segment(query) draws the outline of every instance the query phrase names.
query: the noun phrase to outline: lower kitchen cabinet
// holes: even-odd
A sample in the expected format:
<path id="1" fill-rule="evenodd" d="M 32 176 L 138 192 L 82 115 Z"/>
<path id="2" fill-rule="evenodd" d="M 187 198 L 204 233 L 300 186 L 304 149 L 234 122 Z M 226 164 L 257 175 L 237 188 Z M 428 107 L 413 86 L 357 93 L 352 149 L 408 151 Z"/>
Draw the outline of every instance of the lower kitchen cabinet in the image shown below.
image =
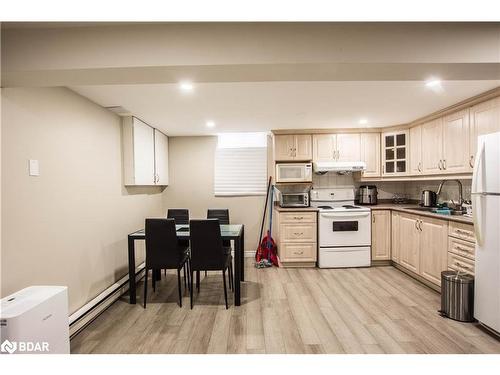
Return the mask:
<path id="1" fill-rule="evenodd" d="M 282 211 L 278 209 L 275 212 L 275 227 L 273 234 L 276 239 L 280 261 L 283 267 L 315 267 L 317 259 L 317 212 L 306 211 L 302 210 L 292 211 L 290 210 Z"/>
<path id="2" fill-rule="evenodd" d="M 420 275 L 429 281 L 437 285 L 441 285 L 441 271 L 446 270 L 447 266 L 448 238 L 448 221 L 425 217 L 421 217 L 419 226 L 420 234 Z"/>
<path id="3" fill-rule="evenodd" d="M 411 214 L 399 212 L 392 212 L 392 261 L 420 276 L 424 279 L 438 286 L 441 284 L 441 272 L 448 269 L 449 258 L 448 253 L 448 221 Z"/>
<path id="4" fill-rule="evenodd" d="M 399 257 L 399 263 L 406 268 L 418 274 L 420 269 L 420 233 L 418 228 L 419 220 L 419 216 L 404 213 L 400 213 L 399 220 L 399 248 L 400 252 Z"/>
<path id="5" fill-rule="evenodd" d="M 391 214 L 391 260 L 395 263 L 400 263 L 400 225 L 400 213 L 394 210 Z"/>
<path id="6" fill-rule="evenodd" d="M 371 228 L 372 240 L 372 244 L 371 253 L 372 261 L 387 260 L 391 260 L 391 214 L 390 210 L 372 210 L 372 224 Z"/>

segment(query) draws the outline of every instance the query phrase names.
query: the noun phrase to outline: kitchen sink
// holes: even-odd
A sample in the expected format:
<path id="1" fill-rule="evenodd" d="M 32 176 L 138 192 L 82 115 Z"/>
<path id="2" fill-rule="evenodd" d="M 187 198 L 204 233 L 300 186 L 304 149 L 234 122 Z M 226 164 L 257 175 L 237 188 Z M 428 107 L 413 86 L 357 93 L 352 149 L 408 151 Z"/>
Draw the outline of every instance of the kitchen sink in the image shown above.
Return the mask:
<path id="1" fill-rule="evenodd" d="M 407 207 L 404 209 L 419 211 L 429 212 L 437 214 L 446 215 L 461 216 L 465 213 L 463 211 L 453 210 L 447 210 L 439 209 L 435 207 Z"/>

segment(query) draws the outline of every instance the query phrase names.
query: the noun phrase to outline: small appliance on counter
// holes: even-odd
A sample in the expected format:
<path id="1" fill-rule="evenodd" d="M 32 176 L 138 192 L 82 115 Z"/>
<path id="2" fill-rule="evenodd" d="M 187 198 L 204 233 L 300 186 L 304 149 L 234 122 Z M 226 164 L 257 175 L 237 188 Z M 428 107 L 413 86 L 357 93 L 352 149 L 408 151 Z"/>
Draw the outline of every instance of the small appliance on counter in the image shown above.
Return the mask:
<path id="1" fill-rule="evenodd" d="M 359 204 L 362 205 L 376 205 L 377 203 L 377 194 L 378 196 L 377 187 L 374 185 L 363 185 L 359 187 Z"/>
<path id="2" fill-rule="evenodd" d="M 305 208 L 310 206 L 309 199 L 310 186 L 305 187 L 298 184 L 296 185 L 276 185 L 279 206 L 285 208 Z"/>
<path id="3" fill-rule="evenodd" d="M 423 190 L 421 194 L 421 197 L 420 206 L 425 207 L 436 207 L 437 205 L 437 196 L 436 192 L 429 190 Z"/>

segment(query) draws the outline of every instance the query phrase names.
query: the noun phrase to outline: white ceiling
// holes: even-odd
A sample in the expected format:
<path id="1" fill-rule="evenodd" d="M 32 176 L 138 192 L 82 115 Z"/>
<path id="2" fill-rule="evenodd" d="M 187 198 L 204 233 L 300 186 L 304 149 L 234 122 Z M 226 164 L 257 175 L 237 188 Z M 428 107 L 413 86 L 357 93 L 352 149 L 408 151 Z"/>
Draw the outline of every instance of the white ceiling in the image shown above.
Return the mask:
<path id="1" fill-rule="evenodd" d="M 120 106 L 171 136 L 215 134 L 221 132 L 266 131 L 274 129 L 352 128 L 389 126 L 408 122 L 493 88 L 500 86 L 500 81 L 444 81 L 441 90 L 436 92 L 426 87 L 424 81 L 398 81 L 268 82 L 207 83 L 195 84 L 194 91 L 188 94 L 181 92 L 177 84 L 117 85 L 89 86 L 70 86 L 74 91 L 105 107 Z M 209 120 L 215 121 L 216 127 L 210 130 L 204 124 Z M 367 125 L 358 124 L 361 117 L 369 120 Z"/>

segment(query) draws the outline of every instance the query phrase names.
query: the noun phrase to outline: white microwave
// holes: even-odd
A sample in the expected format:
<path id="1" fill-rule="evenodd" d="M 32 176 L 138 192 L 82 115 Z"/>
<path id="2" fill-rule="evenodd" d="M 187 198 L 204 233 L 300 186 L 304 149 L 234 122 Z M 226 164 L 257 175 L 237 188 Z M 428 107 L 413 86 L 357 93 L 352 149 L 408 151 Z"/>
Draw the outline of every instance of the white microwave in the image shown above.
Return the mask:
<path id="1" fill-rule="evenodd" d="M 292 183 L 308 182 L 312 182 L 312 163 L 277 163 L 276 166 L 276 182 L 279 183 L 294 182 Z"/>

